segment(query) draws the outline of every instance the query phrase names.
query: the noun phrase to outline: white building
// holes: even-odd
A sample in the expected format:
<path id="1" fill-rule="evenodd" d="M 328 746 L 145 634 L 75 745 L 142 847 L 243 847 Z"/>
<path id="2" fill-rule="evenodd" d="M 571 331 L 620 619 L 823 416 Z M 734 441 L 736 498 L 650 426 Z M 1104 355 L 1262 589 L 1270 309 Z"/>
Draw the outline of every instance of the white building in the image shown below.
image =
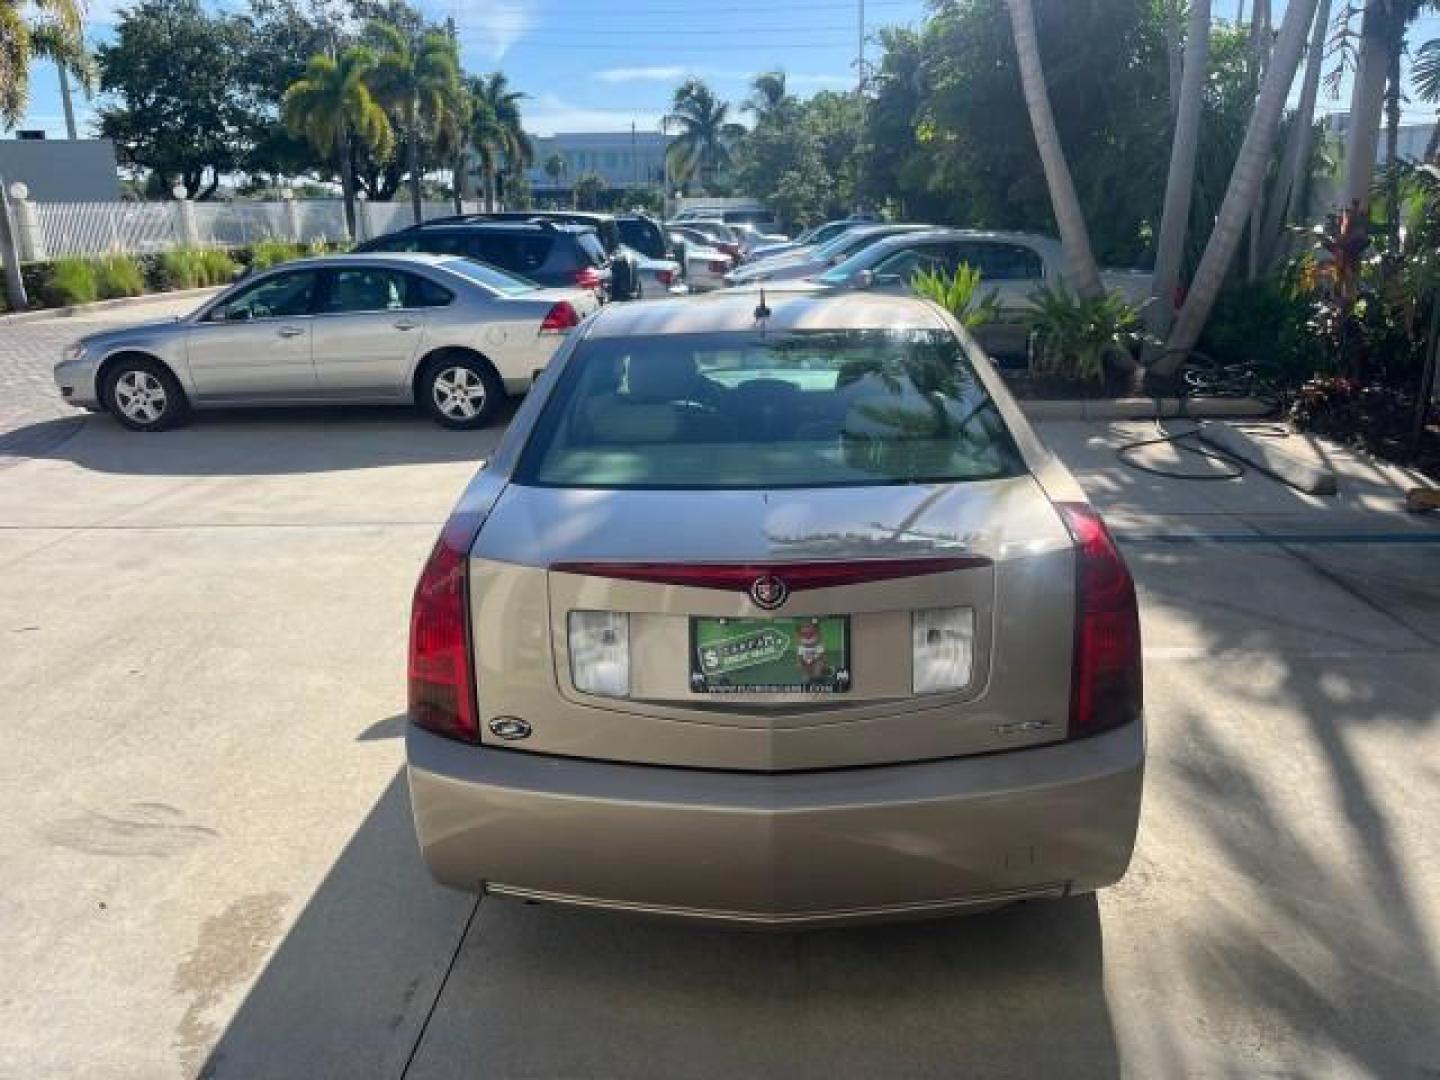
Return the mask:
<path id="1" fill-rule="evenodd" d="M 579 176 L 592 172 L 598 174 L 610 188 L 661 187 L 665 179 L 664 155 L 669 139 L 658 131 L 628 131 L 597 133 L 559 133 L 535 138 L 535 165 L 526 173 L 532 190 L 538 193 L 568 190 Z M 556 183 L 544 170 L 545 163 L 557 154 L 565 161 L 565 170 Z"/>

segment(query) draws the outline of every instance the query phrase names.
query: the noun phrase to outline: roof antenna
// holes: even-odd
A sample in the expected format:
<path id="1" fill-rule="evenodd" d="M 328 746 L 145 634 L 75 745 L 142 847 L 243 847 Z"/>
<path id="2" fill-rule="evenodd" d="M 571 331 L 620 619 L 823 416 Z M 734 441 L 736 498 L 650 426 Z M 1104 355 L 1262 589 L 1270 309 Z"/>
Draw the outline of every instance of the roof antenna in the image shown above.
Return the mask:
<path id="1" fill-rule="evenodd" d="M 764 290 L 762 286 L 759 292 L 759 301 L 754 311 L 754 318 L 758 321 L 768 319 L 772 312 L 766 303 Z"/>

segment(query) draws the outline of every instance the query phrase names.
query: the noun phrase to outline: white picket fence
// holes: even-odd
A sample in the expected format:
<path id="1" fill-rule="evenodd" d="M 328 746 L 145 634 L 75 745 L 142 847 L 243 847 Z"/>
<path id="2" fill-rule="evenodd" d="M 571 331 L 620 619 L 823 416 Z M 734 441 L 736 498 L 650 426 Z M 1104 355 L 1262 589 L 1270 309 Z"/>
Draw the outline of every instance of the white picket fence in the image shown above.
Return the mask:
<path id="1" fill-rule="evenodd" d="M 14 207 L 22 261 L 37 261 L 65 256 L 90 256 L 111 253 L 146 254 L 174 248 L 200 246 L 237 247 L 272 238 L 305 243 L 318 241 L 337 242 L 348 238 L 341 200 L 298 200 L 290 202 L 188 202 L 16 203 Z M 413 210 L 408 200 L 384 203 L 364 202 L 356 204 L 358 240 L 379 236 L 413 224 Z M 422 217 L 427 220 L 455 213 L 451 202 L 423 202 Z M 482 207 L 470 201 L 464 209 L 476 213 Z"/>

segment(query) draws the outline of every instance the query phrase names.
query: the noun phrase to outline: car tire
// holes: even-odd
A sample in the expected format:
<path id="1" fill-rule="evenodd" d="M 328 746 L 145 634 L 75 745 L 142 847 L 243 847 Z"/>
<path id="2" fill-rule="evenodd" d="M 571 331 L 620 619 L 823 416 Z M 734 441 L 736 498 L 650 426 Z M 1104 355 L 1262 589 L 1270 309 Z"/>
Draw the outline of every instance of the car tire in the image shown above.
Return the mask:
<path id="1" fill-rule="evenodd" d="M 502 380 L 487 361 L 472 354 L 450 352 L 428 362 L 419 382 L 418 395 L 421 405 L 438 424 L 453 429 L 476 429 L 489 425 L 507 397 Z"/>
<path id="2" fill-rule="evenodd" d="M 123 426 L 131 430 L 151 432 L 164 430 L 179 425 L 189 416 L 189 404 L 183 389 L 171 371 L 163 364 L 151 358 L 137 355 L 112 361 L 104 373 L 101 394 L 102 402 L 109 413 Z"/>

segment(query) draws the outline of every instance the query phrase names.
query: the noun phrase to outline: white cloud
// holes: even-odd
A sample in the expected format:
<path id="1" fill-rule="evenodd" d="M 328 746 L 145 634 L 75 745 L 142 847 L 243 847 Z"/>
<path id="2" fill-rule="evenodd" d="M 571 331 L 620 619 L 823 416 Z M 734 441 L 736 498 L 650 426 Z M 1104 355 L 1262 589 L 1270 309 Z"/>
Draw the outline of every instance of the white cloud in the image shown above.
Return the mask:
<path id="1" fill-rule="evenodd" d="M 648 67 L 630 67 L 605 69 L 596 73 L 595 78 L 605 83 L 624 83 L 640 81 L 675 81 L 684 76 L 687 69 L 680 66 L 652 66 Z"/>
<path id="2" fill-rule="evenodd" d="M 492 5 L 487 2 L 465 3 L 450 3 L 440 0 L 426 6 L 432 18 L 454 18 L 463 53 L 477 57 L 488 63 L 499 63 L 514 45 L 537 25 L 538 5 L 530 0 L 506 0 L 502 5 Z"/>

